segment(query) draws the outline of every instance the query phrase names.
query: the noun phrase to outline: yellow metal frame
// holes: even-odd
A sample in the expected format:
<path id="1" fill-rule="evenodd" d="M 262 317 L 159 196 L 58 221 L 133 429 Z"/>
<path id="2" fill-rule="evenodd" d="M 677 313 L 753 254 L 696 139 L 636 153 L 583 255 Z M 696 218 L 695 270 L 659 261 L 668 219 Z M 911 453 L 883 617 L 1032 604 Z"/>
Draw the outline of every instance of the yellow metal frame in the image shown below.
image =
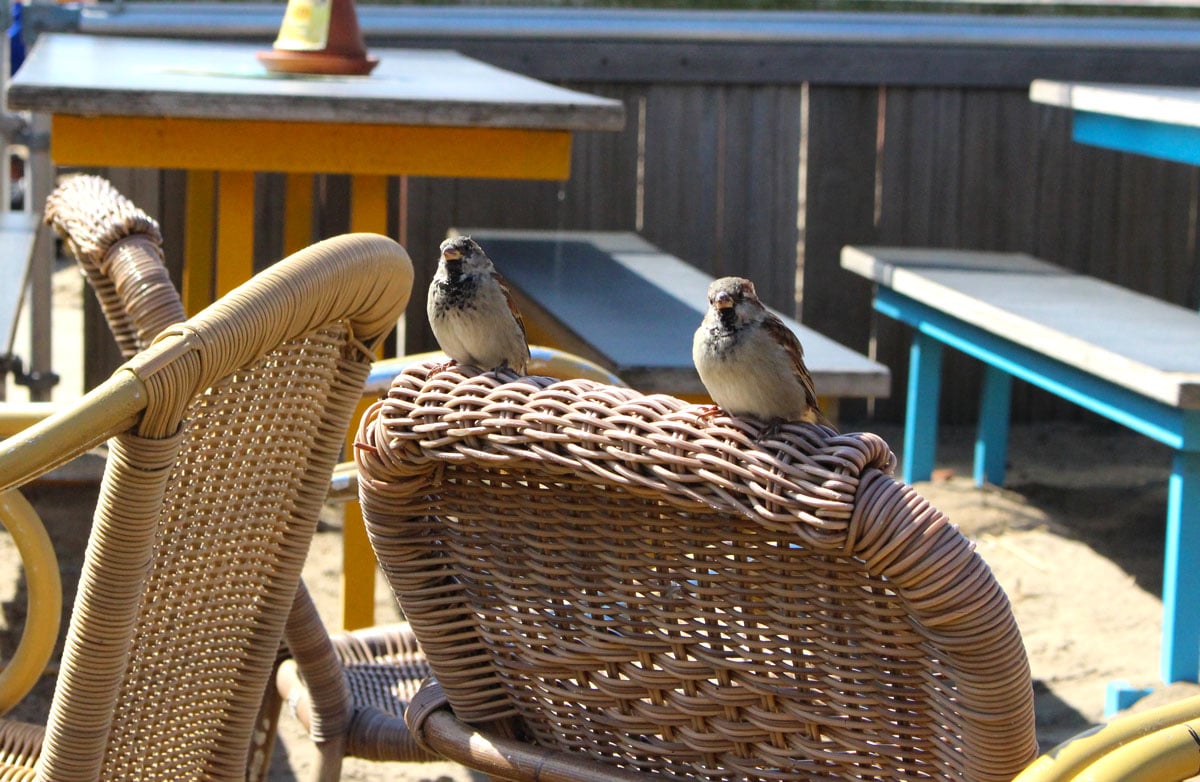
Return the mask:
<path id="1" fill-rule="evenodd" d="M 1115 718 L 1106 724 L 1080 734 L 1061 744 L 1040 757 L 1018 776 L 1014 782 L 1067 782 L 1072 779 L 1093 782 L 1163 782 L 1187 779 L 1200 774 L 1200 694 L 1141 712 Z"/>
<path id="2" fill-rule="evenodd" d="M 131 426 L 146 403 L 146 385 L 131 371 L 120 372 L 84 396 L 78 405 L 51 413 L 53 405 L 45 404 L 3 406 L 0 423 L 6 433 L 19 423 L 30 423 L 0 442 L 0 519 L 16 543 L 25 570 L 28 592 L 27 622 L 16 652 L 0 674 L 0 714 L 8 710 L 32 688 L 48 662 L 57 637 L 62 607 L 62 592 L 58 562 L 45 527 L 25 498 L 15 488 L 69 461 Z"/>
<path id="3" fill-rule="evenodd" d="M 44 670 L 52 654 L 59 631 L 62 607 L 62 584 L 55 551 L 43 524 L 33 508 L 19 491 L 12 489 L 0 493 L 0 524 L 8 530 L 18 550 L 25 574 L 27 590 L 26 622 L 19 642 L 13 656 L 0 672 L 0 715 L 6 713 L 31 690 Z"/>
<path id="4" fill-rule="evenodd" d="M 50 416 L 56 410 L 60 408 L 58 404 L 50 402 L 31 402 L 27 403 L 5 402 L 0 404 L 0 438 L 7 437 L 17 433 Z"/>

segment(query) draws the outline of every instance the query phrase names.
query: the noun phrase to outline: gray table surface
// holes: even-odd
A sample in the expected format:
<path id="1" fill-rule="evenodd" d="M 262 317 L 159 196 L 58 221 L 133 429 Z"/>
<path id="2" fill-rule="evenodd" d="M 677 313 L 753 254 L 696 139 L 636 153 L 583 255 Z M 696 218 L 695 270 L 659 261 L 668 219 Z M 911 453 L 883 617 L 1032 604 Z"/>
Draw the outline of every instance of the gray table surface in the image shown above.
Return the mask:
<path id="1" fill-rule="evenodd" d="M 374 123 L 571 130 L 615 130 L 624 126 L 624 106 L 618 101 L 562 88 L 492 66 L 448 50 L 370 49 L 381 62 L 369 76 L 276 75 L 268 73 L 254 55 L 267 45 L 54 33 L 42 35 L 9 83 L 8 108 L 61 114 Z"/>
<path id="2" fill-rule="evenodd" d="M 1030 98 L 1033 102 L 1088 112 L 1170 124 L 1200 127 L 1200 88 L 1054 81 L 1038 79 L 1031 82 Z"/>

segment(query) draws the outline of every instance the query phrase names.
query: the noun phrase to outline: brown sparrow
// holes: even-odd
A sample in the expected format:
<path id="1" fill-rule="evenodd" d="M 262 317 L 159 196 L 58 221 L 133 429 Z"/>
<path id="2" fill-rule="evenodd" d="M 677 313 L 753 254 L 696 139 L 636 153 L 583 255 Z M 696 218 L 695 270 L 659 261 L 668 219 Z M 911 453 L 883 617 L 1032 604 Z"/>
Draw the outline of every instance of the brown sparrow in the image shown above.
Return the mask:
<path id="1" fill-rule="evenodd" d="M 505 367 L 524 375 L 530 355 L 524 324 L 507 285 L 479 244 L 468 236 L 449 238 L 441 244 L 438 269 L 428 289 L 427 313 L 432 331 L 439 345 L 453 362 L 488 370 Z"/>
<path id="2" fill-rule="evenodd" d="M 693 339 L 693 359 L 701 380 L 716 405 L 730 415 L 753 417 L 776 425 L 785 421 L 828 423 L 819 408 L 813 381 L 803 361 L 803 349 L 797 337 L 778 317 L 767 310 L 758 298 L 752 281 L 739 277 L 726 277 L 713 281 L 708 290 L 709 308 Z"/>

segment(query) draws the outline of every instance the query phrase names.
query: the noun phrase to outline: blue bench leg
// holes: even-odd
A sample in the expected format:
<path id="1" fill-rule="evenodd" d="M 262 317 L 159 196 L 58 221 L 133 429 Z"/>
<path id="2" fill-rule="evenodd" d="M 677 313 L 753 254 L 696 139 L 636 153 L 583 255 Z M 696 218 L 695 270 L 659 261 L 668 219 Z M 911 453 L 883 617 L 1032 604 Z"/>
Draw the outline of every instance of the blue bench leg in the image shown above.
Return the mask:
<path id="1" fill-rule="evenodd" d="M 990 365 L 985 365 L 974 454 L 974 480 L 977 487 L 989 483 L 999 486 L 1004 484 L 1009 435 L 1012 377 L 1008 373 Z"/>
<path id="2" fill-rule="evenodd" d="M 1176 451 L 1169 483 L 1163 585 L 1164 614 L 1161 659 L 1162 680 L 1167 683 L 1183 680 L 1194 682 L 1200 680 L 1200 613 L 1196 599 L 1200 592 L 1200 452 Z"/>
<path id="3" fill-rule="evenodd" d="M 918 331 L 914 335 L 910 350 L 910 359 L 906 406 L 906 423 L 903 453 L 902 480 L 908 484 L 931 478 L 936 451 L 940 387 L 943 346 L 937 340 Z"/>
<path id="4" fill-rule="evenodd" d="M 1163 581 L 1163 626 L 1160 655 L 1160 674 L 1164 683 L 1200 680 L 1200 613 L 1196 607 L 1196 595 L 1200 594 L 1200 452 L 1176 451 L 1169 483 Z M 1111 682 L 1106 697 L 1106 717 L 1127 707 L 1153 690 L 1147 688 L 1135 688 L 1123 681 Z"/>

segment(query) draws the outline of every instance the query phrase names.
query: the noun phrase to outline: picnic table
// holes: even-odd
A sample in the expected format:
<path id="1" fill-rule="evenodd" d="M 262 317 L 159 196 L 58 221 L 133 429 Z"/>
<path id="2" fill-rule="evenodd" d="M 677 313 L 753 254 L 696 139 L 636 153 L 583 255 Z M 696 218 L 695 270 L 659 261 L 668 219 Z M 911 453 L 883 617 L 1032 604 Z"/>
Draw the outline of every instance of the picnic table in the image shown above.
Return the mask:
<path id="1" fill-rule="evenodd" d="M 1030 85 L 1030 99 L 1037 103 L 1069 109 L 1072 113 L 1072 138 L 1080 143 L 1200 166 L 1200 88 L 1034 80 Z M 1161 665 L 1164 681 L 1200 680 L 1200 610 L 1195 597 L 1200 594 L 1200 409 L 1200 403 L 1193 399 L 1181 404 L 1180 444 L 1174 459 L 1169 492 L 1163 593 L 1164 619 Z M 1200 384 L 1200 341 L 1175 328 L 1161 328 L 1150 338 L 1171 355 L 1169 359 L 1178 372 L 1193 372 L 1193 383 Z M 1193 293 L 1200 290 L 1200 280 L 1194 280 Z M 1141 693 L 1134 689 L 1127 700 Z"/>
<path id="2" fill-rule="evenodd" d="M 985 363 L 975 454 L 975 482 L 1004 483 L 1012 377 L 1019 378 L 1165 444 L 1174 450 L 1169 483 L 1162 595 L 1164 609 L 1159 672 L 1164 683 L 1200 680 L 1200 616 L 1193 596 L 1200 593 L 1200 313 L 1024 254 L 938 248 L 844 247 L 841 266 L 875 282 L 875 309 L 913 327 L 902 469 L 906 482 L 929 479 L 934 460 L 943 345 L 952 347 Z M 1200 89 L 1034 81 L 1029 92 L 1033 101 L 1073 110 L 1073 137 L 1080 142 L 1200 165 Z M 1111 713 L 1126 707 L 1149 690 L 1113 681 L 1105 708 Z"/>

